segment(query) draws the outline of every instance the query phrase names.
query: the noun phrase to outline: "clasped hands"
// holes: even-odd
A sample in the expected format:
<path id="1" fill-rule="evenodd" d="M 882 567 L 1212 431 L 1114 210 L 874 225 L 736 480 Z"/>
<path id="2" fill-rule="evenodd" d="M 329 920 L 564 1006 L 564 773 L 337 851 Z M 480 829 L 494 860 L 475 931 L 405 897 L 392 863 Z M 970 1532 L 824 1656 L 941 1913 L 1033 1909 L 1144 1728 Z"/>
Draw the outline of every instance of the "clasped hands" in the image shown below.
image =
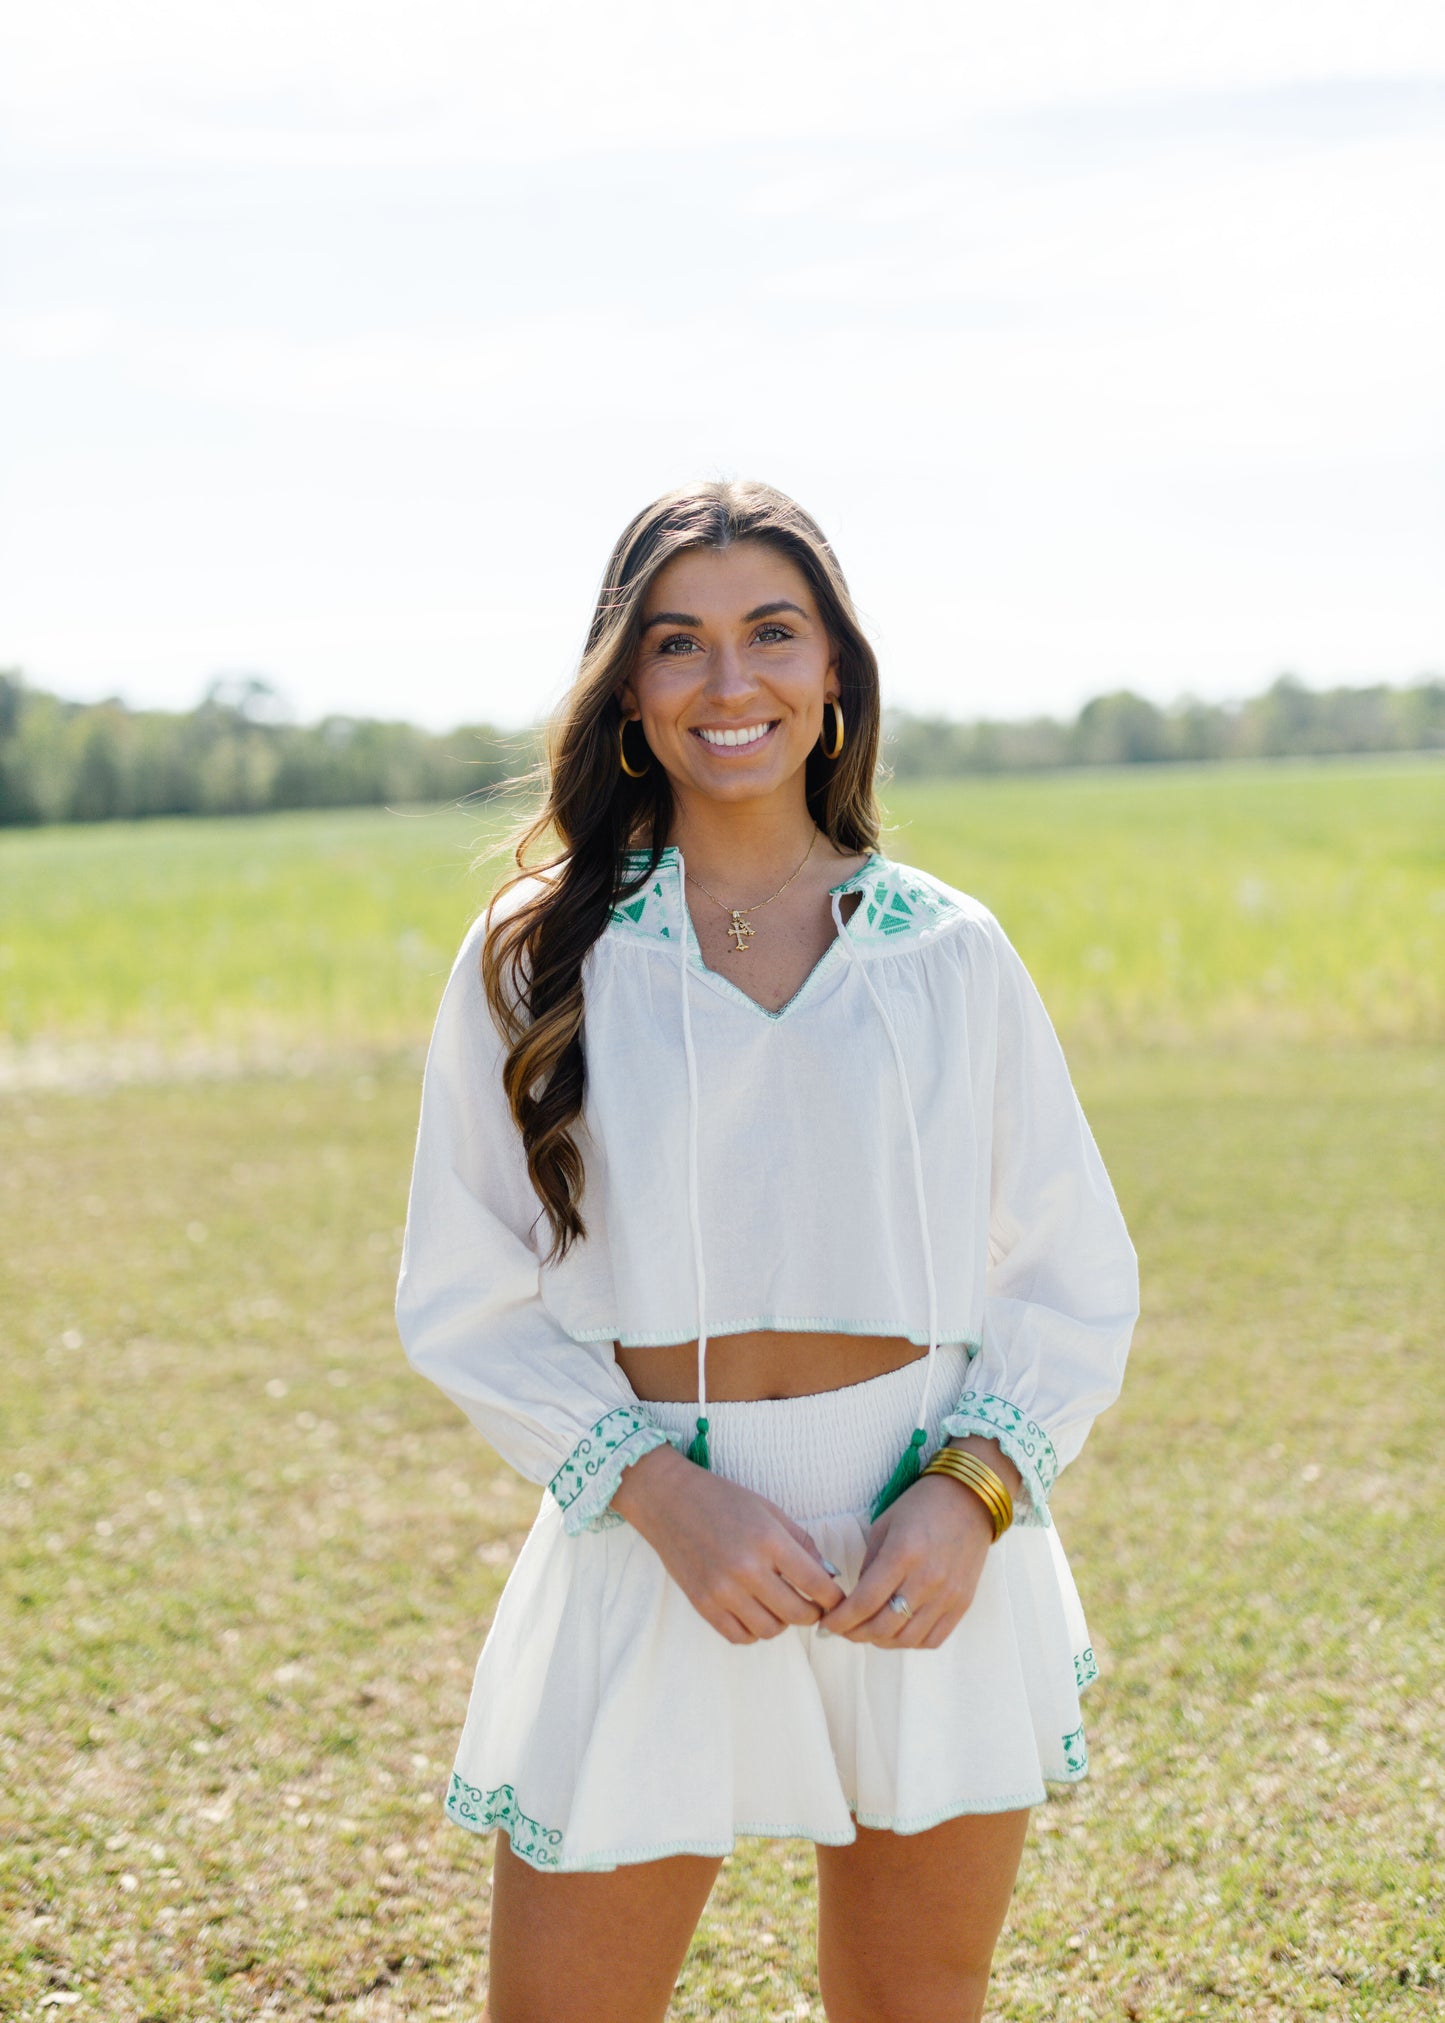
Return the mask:
<path id="1" fill-rule="evenodd" d="M 814 1625 L 831 1634 L 888 1648 L 937 1648 L 955 1628 L 972 1601 L 993 1535 L 989 1512 L 974 1493 L 953 1479 L 934 1475 L 917 1480 L 867 1527 L 867 1547 L 858 1582 L 846 1596 L 805 1530 L 768 1499 L 690 1463 L 672 1446 L 656 1448 L 626 1470 L 611 1504 L 647 1539 L 700 1614 L 730 1642 L 742 1644 L 774 1637 L 790 1624 Z M 909 1605 L 909 1614 L 888 1607 L 890 1597 L 901 1591 Z"/>

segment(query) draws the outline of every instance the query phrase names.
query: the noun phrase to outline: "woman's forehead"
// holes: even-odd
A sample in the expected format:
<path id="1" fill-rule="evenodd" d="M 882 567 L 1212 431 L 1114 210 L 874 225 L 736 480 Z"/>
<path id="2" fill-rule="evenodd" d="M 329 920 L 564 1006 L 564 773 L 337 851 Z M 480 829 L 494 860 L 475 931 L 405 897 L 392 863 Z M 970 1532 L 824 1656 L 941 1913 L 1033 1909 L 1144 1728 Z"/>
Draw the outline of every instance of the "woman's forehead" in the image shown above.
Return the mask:
<path id="1" fill-rule="evenodd" d="M 694 548 L 670 559 L 653 580 L 645 604 L 645 613 L 666 608 L 690 613 L 699 619 L 731 617 L 753 606 L 785 595 L 811 613 L 816 608 L 806 576 L 791 558 L 769 544 L 746 539 L 721 548 Z"/>

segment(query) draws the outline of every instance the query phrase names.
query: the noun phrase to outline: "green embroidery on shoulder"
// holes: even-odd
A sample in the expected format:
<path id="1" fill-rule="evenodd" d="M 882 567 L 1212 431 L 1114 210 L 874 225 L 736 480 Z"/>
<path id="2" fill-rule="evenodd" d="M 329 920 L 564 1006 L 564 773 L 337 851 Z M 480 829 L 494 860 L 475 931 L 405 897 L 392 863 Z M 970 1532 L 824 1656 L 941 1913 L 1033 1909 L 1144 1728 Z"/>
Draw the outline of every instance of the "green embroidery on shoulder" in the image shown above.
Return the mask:
<path id="1" fill-rule="evenodd" d="M 609 919 L 618 926 L 645 939 L 672 939 L 663 884 L 660 877 L 655 876 L 640 892 L 620 902 L 610 910 Z M 643 855 L 628 862 L 629 875 L 645 868 L 647 858 Z"/>
<path id="2" fill-rule="evenodd" d="M 862 902 L 848 919 L 848 937 L 855 943 L 885 942 L 893 945 L 919 940 L 955 919 L 963 909 L 932 877 L 874 851 L 863 867 L 830 891 L 862 893 Z M 678 851 L 669 843 L 642 889 L 618 901 L 607 915 L 611 924 L 636 941 L 673 941 L 674 881 Z M 641 878 L 653 858 L 649 850 L 626 850 L 620 863 L 624 878 Z"/>
<path id="3" fill-rule="evenodd" d="M 918 871 L 874 852 L 856 875 L 830 890 L 862 893 L 862 902 L 848 921 L 848 931 L 854 942 L 886 940 L 893 943 L 919 938 L 956 917 L 962 910 L 946 891 Z M 673 873 L 677 855 L 675 846 L 667 846 L 643 889 L 612 906 L 608 920 L 631 936 L 647 940 L 671 940 L 671 888 L 663 882 Z M 648 870 L 650 852 L 630 849 L 622 857 L 624 877 L 637 877 Z"/>
<path id="4" fill-rule="evenodd" d="M 886 859 L 864 887 L 864 897 L 851 928 L 856 939 L 895 939 L 901 937 L 917 937 L 957 915 L 961 910 L 947 894 L 930 883 L 923 882 L 906 867 Z"/>

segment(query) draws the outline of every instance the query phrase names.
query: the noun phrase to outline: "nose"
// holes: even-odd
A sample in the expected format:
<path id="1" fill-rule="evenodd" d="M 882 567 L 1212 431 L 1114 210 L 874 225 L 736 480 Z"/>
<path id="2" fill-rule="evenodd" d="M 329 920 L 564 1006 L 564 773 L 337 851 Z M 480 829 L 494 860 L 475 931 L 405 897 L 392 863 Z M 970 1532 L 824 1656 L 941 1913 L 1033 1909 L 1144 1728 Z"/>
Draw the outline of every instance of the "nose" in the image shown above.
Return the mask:
<path id="1" fill-rule="evenodd" d="M 710 700 L 734 707 L 755 692 L 757 684 L 747 664 L 746 657 L 733 643 L 722 643 L 711 658 L 706 692 Z"/>

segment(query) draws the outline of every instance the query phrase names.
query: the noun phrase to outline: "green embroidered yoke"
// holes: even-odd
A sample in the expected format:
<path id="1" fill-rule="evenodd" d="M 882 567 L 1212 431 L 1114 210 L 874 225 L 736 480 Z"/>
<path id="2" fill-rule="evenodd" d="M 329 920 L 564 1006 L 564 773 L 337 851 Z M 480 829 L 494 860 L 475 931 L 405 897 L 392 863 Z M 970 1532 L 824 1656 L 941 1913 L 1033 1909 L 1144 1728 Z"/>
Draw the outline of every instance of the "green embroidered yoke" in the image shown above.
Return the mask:
<path id="1" fill-rule="evenodd" d="M 544 1260 L 548 1231 L 500 1081 L 504 1048 L 479 983 L 486 914 L 472 926 L 449 978 L 429 1049 L 397 1300 L 398 1325 L 408 1358 L 460 1405 L 512 1467 L 551 1490 L 570 1532 L 621 1522 L 609 1504 L 624 1469 L 666 1438 L 620 1373 L 613 1347 L 697 1341 L 698 1398 L 690 1455 L 707 1463 L 706 1353 L 710 1337 L 761 1329 L 899 1336 L 921 1347 L 916 1438 L 878 1490 L 877 1511 L 917 1473 L 938 1344 L 965 1343 L 971 1354 L 969 1386 L 951 1403 L 941 1438 L 977 1431 L 998 1442 L 1022 1473 L 1018 1521 L 1047 1525 L 1051 1485 L 1119 1389 L 1139 1302 L 1136 1256 L 1051 1024 L 1022 961 L 988 908 L 938 877 L 875 853 L 830 892 L 835 936 L 792 999 L 770 1011 L 744 990 L 745 951 L 727 974 L 705 964 L 688 909 L 682 853 L 628 854 L 605 928 L 584 959 L 583 1238 L 556 1264 Z M 531 880 L 504 896 L 503 907 L 536 891 Z"/>

